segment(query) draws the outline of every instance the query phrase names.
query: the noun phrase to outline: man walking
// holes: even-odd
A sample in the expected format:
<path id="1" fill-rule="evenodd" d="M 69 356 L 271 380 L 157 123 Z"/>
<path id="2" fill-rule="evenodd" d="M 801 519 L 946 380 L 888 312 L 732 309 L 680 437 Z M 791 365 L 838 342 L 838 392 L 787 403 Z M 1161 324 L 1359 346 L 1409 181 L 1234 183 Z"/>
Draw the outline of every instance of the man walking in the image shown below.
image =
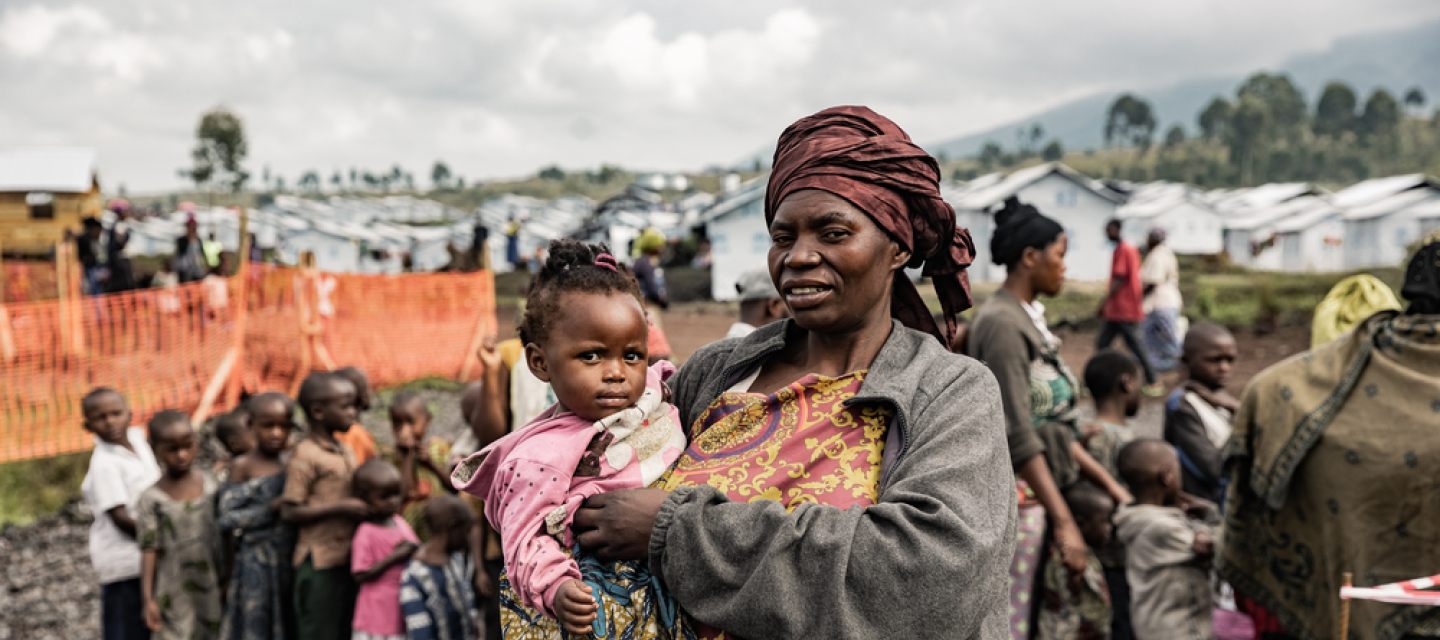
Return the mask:
<path id="1" fill-rule="evenodd" d="M 1106 233 L 1109 240 L 1115 243 L 1111 274 L 1107 296 L 1102 303 L 1099 314 L 1103 322 L 1095 347 L 1096 351 L 1108 348 L 1118 334 L 1142 366 L 1146 385 L 1144 389 L 1145 395 L 1158 396 L 1163 390 L 1157 383 L 1157 377 L 1140 339 L 1138 327 L 1144 317 L 1142 307 L 1143 291 L 1140 276 L 1140 257 L 1137 248 L 1121 239 L 1121 220 L 1113 219 L 1106 224 Z"/>

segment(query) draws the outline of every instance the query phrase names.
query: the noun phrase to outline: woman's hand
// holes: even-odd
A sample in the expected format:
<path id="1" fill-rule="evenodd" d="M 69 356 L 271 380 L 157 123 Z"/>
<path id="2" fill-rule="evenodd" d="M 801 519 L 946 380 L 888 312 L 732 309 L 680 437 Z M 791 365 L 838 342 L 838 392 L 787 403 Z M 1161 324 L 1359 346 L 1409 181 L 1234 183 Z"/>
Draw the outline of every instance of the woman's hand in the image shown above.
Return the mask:
<path id="1" fill-rule="evenodd" d="M 1060 553 L 1062 563 L 1066 569 L 1068 586 L 1072 592 L 1080 592 L 1083 574 L 1087 567 L 1088 549 L 1078 528 L 1073 522 L 1062 524 L 1057 524 L 1055 529 L 1054 542 Z"/>
<path id="2" fill-rule="evenodd" d="M 649 559 L 650 538 L 656 517 L 669 492 L 658 489 L 634 489 L 613 491 L 589 497 L 576 513 L 573 522 L 578 542 L 604 561 Z"/>

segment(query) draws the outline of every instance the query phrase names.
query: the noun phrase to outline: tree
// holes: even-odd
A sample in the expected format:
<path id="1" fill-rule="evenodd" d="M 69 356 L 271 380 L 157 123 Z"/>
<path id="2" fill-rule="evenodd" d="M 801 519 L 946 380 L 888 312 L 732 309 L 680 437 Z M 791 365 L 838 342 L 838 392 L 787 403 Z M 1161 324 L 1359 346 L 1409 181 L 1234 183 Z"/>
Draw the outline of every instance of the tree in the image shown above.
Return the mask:
<path id="1" fill-rule="evenodd" d="M 217 187 L 235 193 L 241 191 L 250 174 L 240 166 L 249 151 L 240 119 L 223 107 L 218 107 L 202 115 L 196 131 L 197 144 L 191 152 L 192 167 L 181 171 L 200 188 Z"/>
<path id="2" fill-rule="evenodd" d="M 624 170 L 619 166 L 607 164 L 602 164 L 598 173 L 598 180 L 602 183 L 608 183 L 624 176 Z"/>
<path id="3" fill-rule="evenodd" d="M 413 173 L 409 172 L 406 172 L 403 179 L 408 192 L 415 192 L 415 182 Z"/>
<path id="4" fill-rule="evenodd" d="M 343 185 L 344 181 L 343 177 L 340 171 L 337 169 L 330 179 L 330 182 L 334 191 L 340 191 Z"/>
<path id="5" fill-rule="evenodd" d="M 272 176 L 270 167 L 268 164 L 264 166 L 262 172 L 262 181 L 268 191 L 272 181 Z"/>
<path id="6" fill-rule="evenodd" d="M 982 147 L 979 156 L 979 160 L 982 166 L 988 170 L 998 161 L 1003 154 L 1002 148 L 996 143 L 992 141 L 987 141 Z"/>
<path id="7" fill-rule="evenodd" d="M 1167 149 L 1172 149 L 1184 143 L 1186 139 L 1186 136 L 1182 125 L 1176 124 L 1169 129 L 1165 137 L 1164 146 Z"/>
<path id="8" fill-rule="evenodd" d="M 1412 86 L 1404 96 L 1404 103 L 1407 107 L 1415 109 L 1417 112 L 1425 106 L 1427 99 L 1422 89 L 1418 86 Z"/>
<path id="9" fill-rule="evenodd" d="M 1279 136 L 1287 139 L 1296 138 L 1306 118 L 1307 110 L 1303 96 L 1285 74 L 1268 74 L 1261 72 L 1253 75 L 1237 89 L 1237 98 L 1243 99 L 1248 96 L 1258 99 L 1270 113 L 1270 125 Z"/>
<path id="10" fill-rule="evenodd" d="M 1112 103 L 1108 111 L 1104 134 L 1106 144 L 1111 145 L 1117 141 L 1122 143 L 1128 142 L 1134 146 L 1143 149 L 1148 147 L 1157 124 L 1150 104 L 1143 99 L 1127 93 L 1120 96 Z"/>
<path id="11" fill-rule="evenodd" d="M 1230 117 L 1226 140 L 1230 152 L 1231 162 L 1238 165 L 1241 185 L 1246 186 L 1253 184 L 1254 161 L 1264 142 L 1265 133 L 1271 126 L 1271 114 L 1263 101 L 1254 95 L 1241 96 L 1237 102 Z"/>
<path id="12" fill-rule="evenodd" d="M 1366 102 L 1364 109 L 1360 117 L 1359 128 L 1362 135 L 1373 140 L 1378 140 L 1392 136 L 1398 127 L 1400 120 L 1400 112 L 1398 102 L 1390 93 L 1382 88 L 1378 88 L 1374 91 Z"/>
<path id="13" fill-rule="evenodd" d="M 451 176 L 451 172 L 448 166 L 443 161 L 437 160 L 432 167 L 431 172 L 431 179 L 435 189 L 443 189 L 447 184 Z"/>
<path id="14" fill-rule="evenodd" d="M 1356 118 L 1355 111 L 1357 100 L 1354 91 L 1343 82 L 1331 82 L 1325 87 L 1317 104 L 1313 126 L 1313 130 L 1316 135 L 1338 137 L 1344 133 L 1354 131 L 1356 127 Z"/>
<path id="15" fill-rule="evenodd" d="M 358 180 L 358 170 L 352 166 L 349 171 L 349 183 L 352 191 L 356 189 Z"/>
<path id="16" fill-rule="evenodd" d="M 549 180 L 560 181 L 565 179 L 565 172 L 556 165 L 552 165 L 539 170 L 538 177 L 543 180 Z"/>
<path id="17" fill-rule="evenodd" d="M 286 190 L 286 184 L 283 176 L 275 176 L 275 186 L 274 188 L 277 193 L 284 193 Z"/>
<path id="18" fill-rule="evenodd" d="M 297 184 L 300 189 L 313 193 L 319 193 L 321 189 L 321 180 L 318 171 L 311 170 L 304 173 L 299 180 Z"/>
<path id="19" fill-rule="evenodd" d="M 1045 146 L 1042 152 L 1042 159 L 1046 161 L 1057 161 L 1062 159 L 1064 155 L 1064 150 L 1059 140 L 1051 140 L 1047 146 Z"/>
<path id="20" fill-rule="evenodd" d="M 1202 137 L 1209 140 L 1220 140 L 1225 137 L 1233 109 L 1232 105 L 1222 97 L 1216 96 L 1199 115 L 1198 122 Z"/>

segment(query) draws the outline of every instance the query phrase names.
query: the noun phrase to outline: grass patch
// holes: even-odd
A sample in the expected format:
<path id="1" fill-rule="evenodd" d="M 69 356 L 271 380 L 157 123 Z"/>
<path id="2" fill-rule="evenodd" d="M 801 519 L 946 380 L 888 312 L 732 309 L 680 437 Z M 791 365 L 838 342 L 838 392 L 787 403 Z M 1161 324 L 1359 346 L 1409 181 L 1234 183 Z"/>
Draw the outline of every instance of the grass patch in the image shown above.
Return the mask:
<path id="1" fill-rule="evenodd" d="M 90 451 L 56 457 L 0 464 L 0 526 L 30 524 L 40 517 L 57 512 L 68 503 L 80 497 L 80 486 L 87 471 L 90 458 Z"/>

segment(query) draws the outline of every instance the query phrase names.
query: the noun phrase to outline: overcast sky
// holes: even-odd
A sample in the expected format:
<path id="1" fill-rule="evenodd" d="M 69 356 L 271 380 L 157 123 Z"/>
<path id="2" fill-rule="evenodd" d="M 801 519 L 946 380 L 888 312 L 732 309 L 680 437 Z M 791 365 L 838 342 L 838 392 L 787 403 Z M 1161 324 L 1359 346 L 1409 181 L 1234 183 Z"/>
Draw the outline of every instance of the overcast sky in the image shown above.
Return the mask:
<path id="1" fill-rule="evenodd" d="M 996 125 L 1098 90 L 1151 88 L 1194 76 L 1249 72 L 1305 52 L 1322 50 L 1337 38 L 1440 19 L 1440 3 L 1428 0 L 1144 1 L 1002 0 L 974 2 L 726 0 L 720 1 L 394 0 L 114 0 L 70 3 L 54 0 L 0 0 L 0 146 L 71 145 L 97 147 L 104 187 L 125 183 L 131 192 L 178 187 L 176 169 L 186 164 L 199 114 L 221 104 L 241 115 L 251 141 L 249 166 L 257 176 L 266 164 L 292 182 L 303 170 L 385 169 L 398 162 L 421 178 L 437 158 L 471 179 L 525 175 L 548 163 L 584 169 L 608 162 L 634 168 L 686 170 L 733 162 L 769 144 L 793 119 L 834 104 L 868 104 L 925 143 Z"/>

